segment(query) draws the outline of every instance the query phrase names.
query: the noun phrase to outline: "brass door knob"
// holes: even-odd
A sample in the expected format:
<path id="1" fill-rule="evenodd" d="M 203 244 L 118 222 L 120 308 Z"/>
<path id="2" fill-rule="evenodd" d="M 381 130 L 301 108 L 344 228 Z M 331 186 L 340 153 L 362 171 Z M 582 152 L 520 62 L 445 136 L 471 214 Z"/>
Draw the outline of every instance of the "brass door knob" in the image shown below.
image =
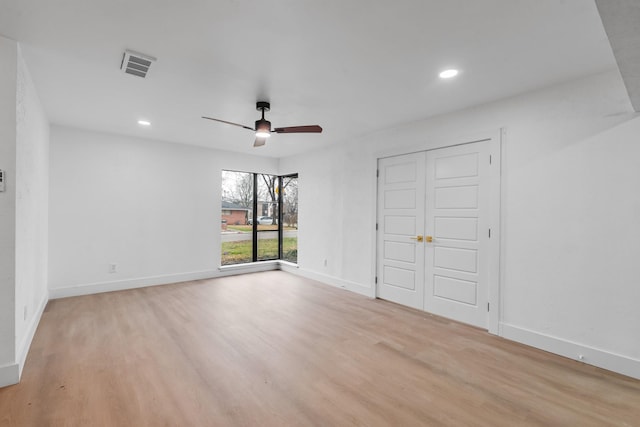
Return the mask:
<path id="1" fill-rule="evenodd" d="M 418 242 L 422 242 L 423 240 L 423 236 L 421 235 L 419 235 L 415 237 L 411 237 L 412 240 L 417 240 Z"/>
<path id="2" fill-rule="evenodd" d="M 425 236 L 425 238 L 426 242 L 430 243 L 433 242 L 433 237 L 431 236 Z"/>

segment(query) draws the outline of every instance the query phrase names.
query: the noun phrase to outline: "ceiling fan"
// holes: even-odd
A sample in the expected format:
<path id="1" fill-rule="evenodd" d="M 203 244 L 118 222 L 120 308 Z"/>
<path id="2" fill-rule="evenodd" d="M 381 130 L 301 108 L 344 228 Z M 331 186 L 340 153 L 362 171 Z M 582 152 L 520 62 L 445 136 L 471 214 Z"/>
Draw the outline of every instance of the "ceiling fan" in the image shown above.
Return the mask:
<path id="1" fill-rule="evenodd" d="M 254 147 L 264 146 L 271 133 L 322 133 L 322 127 L 318 125 L 292 126 L 286 127 L 278 127 L 271 130 L 271 122 L 264 118 L 265 111 L 270 111 L 270 103 L 268 102 L 260 101 L 256 103 L 256 109 L 262 112 L 262 116 L 260 120 L 255 121 L 255 127 L 253 128 L 249 126 L 214 118 L 202 116 L 202 118 L 241 127 L 255 132 L 256 138 L 254 143 Z"/>

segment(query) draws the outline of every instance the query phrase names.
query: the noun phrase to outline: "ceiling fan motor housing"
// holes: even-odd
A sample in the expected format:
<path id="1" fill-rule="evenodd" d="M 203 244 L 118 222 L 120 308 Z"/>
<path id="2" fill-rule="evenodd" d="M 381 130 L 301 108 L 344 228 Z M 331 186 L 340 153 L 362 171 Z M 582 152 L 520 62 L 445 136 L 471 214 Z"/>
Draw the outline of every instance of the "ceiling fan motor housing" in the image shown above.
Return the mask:
<path id="1" fill-rule="evenodd" d="M 271 132 L 271 122 L 267 120 L 263 119 L 258 119 L 260 120 L 255 121 L 255 128 L 256 132 L 261 132 L 259 131 L 267 132 Z"/>

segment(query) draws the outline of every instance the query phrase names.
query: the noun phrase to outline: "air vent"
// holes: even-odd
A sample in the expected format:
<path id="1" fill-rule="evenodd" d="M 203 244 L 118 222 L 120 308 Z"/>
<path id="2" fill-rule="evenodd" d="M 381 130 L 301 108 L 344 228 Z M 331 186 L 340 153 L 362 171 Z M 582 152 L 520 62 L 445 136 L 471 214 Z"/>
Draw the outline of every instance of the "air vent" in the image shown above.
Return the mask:
<path id="1" fill-rule="evenodd" d="M 126 50 L 123 55 L 121 66 L 121 70 L 126 73 L 140 77 L 145 78 L 147 74 L 152 63 L 156 61 L 156 58 L 146 55 L 142 54 L 132 51 Z"/>

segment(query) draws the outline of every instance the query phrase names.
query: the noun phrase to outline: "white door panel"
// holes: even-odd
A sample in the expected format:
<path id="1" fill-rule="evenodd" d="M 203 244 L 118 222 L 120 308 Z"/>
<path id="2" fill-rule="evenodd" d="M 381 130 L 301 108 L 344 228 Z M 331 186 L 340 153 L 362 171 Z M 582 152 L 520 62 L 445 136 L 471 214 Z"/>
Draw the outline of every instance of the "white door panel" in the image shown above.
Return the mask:
<path id="1" fill-rule="evenodd" d="M 384 267 L 383 275 L 384 279 L 383 284 L 386 286 L 396 287 L 390 291 L 398 292 L 400 289 L 414 291 L 416 290 L 416 284 L 415 279 L 416 273 L 414 269 L 407 269 L 395 267 L 388 265 Z"/>
<path id="2" fill-rule="evenodd" d="M 488 299 L 487 276 L 489 214 L 489 146 L 487 141 L 434 150 L 427 153 L 426 168 L 427 172 L 426 234 L 434 236 L 433 242 L 426 242 L 425 310 L 440 315 L 487 329 L 488 322 L 487 303 Z M 436 197 L 430 198 L 430 193 Z"/>
<path id="3" fill-rule="evenodd" d="M 476 282 L 457 279 L 442 276 L 434 275 L 434 296 L 441 298 L 448 299 L 456 303 L 465 303 L 474 307 L 477 303 L 477 284 Z"/>
<path id="4" fill-rule="evenodd" d="M 415 189 L 399 189 L 397 190 L 393 190 L 385 191 L 384 199 L 385 203 L 384 207 L 387 209 L 416 209 L 416 203 L 417 195 Z"/>
<path id="5" fill-rule="evenodd" d="M 383 221 L 383 225 L 384 229 L 387 234 L 391 234 L 408 236 L 412 236 L 416 235 L 416 220 L 415 216 L 409 216 L 387 215 Z"/>
<path id="6" fill-rule="evenodd" d="M 460 217 L 434 217 L 434 238 L 445 239 L 475 241 L 478 239 L 478 218 Z"/>
<path id="7" fill-rule="evenodd" d="M 426 156 L 424 152 L 380 159 L 378 166 L 379 173 L 378 188 L 378 222 L 379 230 L 377 238 L 378 257 L 377 268 L 377 293 L 378 297 L 416 308 L 423 309 L 424 291 L 424 244 L 416 239 L 419 234 L 423 234 L 425 221 L 425 160 Z"/>
<path id="8" fill-rule="evenodd" d="M 416 261 L 416 251 L 415 244 L 408 242 L 386 241 L 384 248 L 384 255 L 385 259 L 396 261 L 402 261 L 406 262 L 415 263 Z"/>
<path id="9" fill-rule="evenodd" d="M 435 207 L 439 209 L 478 209 L 478 186 L 474 185 L 467 185 L 465 186 L 456 186 L 433 188 L 435 200 Z"/>
<path id="10" fill-rule="evenodd" d="M 450 247 L 436 246 L 434 249 L 434 267 L 460 271 L 471 273 L 476 273 L 478 269 L 477 260 L 478 255 L 475 249 L 452 248 Z"/>
<path id="11" fill-rule="evenodd" d="M 398 163 L 387 165 L 385 168 L 385 173 L 384 180 L 385 184 L 412 183 L 416 181 L 417 173 L 421 166 L 416 164 L 413 159 L 407 158 L 406 160 Z"/>
<path id="12" fill-rule="evenodd" d="M 435 160 L 435 179 L 442 179 L 466 177 L 473 177 L 478 176 L 479 166 L 479 160 L 478 153 L 472 153 L 465 155 L 458 155 L 447 157 L 440 157 Z"/>

